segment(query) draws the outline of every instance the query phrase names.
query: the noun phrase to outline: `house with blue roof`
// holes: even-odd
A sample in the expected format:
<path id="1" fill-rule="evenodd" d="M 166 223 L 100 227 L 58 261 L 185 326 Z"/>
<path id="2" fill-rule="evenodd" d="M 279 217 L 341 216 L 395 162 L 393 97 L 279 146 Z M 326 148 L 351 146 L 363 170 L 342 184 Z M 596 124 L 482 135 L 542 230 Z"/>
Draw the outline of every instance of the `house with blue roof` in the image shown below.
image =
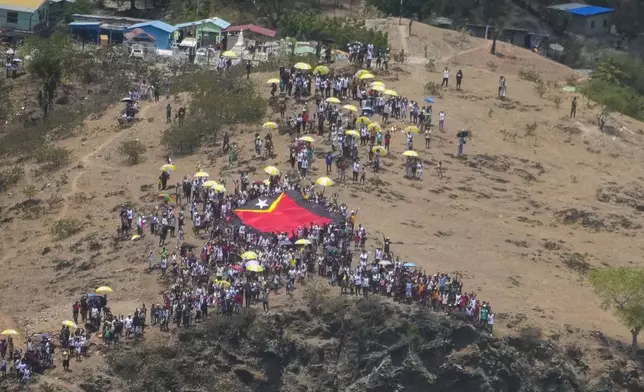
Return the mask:
<path id="1" fill-rule="evenodd" d="M 198 42 L 200 46 L 214 45 L 220 42 L 222 37 L 222 31 L 230 27 L 230 23 L 217 17 L 214 17 L 197 21 L 181 23 L 176 25 L 177 31 L 175 34 L 176 42 L 182 42 L 184 38 L 195 38 L 195 42 Z"/>
<path id="2" fill-rule="evenodd" d="M 612 16 L 614 9 L 578 3 L 567 3 L 548 7 L 555 15 L 555 23 L 560 26 L 566 31 L 575 34 L 587 36 L 596 35 L 609 34 L 612 23 Z"/>
<path id="3" fill-rule="evenodd" d="M 174 34 L 177 30 L 176 27 L 160 21 L 149 21 L 138 23 L 131 25 L 125 30 L 125 34 L 129 33 L 135 30 L 143 32 L 149 36 L 150 40 L 154 42 L 154 46 L 158 49 L 169 50 L 171 47 L 174 40 Z"/>

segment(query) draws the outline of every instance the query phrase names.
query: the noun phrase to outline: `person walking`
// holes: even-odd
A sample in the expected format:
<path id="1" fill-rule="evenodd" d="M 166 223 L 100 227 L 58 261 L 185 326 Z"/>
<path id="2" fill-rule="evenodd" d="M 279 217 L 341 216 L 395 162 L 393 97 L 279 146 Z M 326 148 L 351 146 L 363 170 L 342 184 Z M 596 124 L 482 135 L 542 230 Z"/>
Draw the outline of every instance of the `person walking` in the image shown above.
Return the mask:
<path id="1" fill-rule="evenodd" d="M 577 102 L 577 98 L 576 96 L 572 98 L 571 106 L 570 117 L 573 118 L 577 117 L 576 116 Z"/>

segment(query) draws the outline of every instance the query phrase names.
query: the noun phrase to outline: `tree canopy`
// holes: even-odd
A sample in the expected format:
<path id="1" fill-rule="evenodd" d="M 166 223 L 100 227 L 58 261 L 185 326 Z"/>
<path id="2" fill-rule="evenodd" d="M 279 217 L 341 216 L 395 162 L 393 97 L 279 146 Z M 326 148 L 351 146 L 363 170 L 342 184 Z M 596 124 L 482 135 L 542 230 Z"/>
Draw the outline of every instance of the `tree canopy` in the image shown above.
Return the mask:
<path id="1" fill-rule="evenodd" d="M 596 293 L 602 300 L 604 306 L 608 308 L 613 308 L 623 324 L 630 329 L 632 336 L 632 345 L 634 352 L 637 348 L 637 338 L 639 333 L 644 326 L 644 270 L 635 268 L 625 268 L 610 267 L 592 270 L 589 276 L 590 281 Z"/>

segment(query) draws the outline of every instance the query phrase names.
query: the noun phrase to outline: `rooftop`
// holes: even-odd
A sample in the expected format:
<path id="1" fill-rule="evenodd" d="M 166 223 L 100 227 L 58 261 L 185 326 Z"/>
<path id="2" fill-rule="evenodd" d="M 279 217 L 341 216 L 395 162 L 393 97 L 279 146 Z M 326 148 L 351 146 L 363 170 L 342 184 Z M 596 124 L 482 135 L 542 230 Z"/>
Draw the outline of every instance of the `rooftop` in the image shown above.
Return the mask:
<path id="1" fill-rule="evenodd" d="M 0 0 L 0 9 L 15 11 L 28 12 L 34 12 L 48 0 Z"/>
<path id="2" fill-rule="evenodd" d="M 190 22 L 186 22 L 175 25 L 176 29 L 180 29 L 188 27 L 196 26 L 204 24 L 211 23 L 217 26 L 222 30 L 228 28 L 231 24 L 224 20 L 217 17 L 212 17 L 214 18 L 205 19 L 197 21 Z"/>
<path id="3" fill-rule="evenodd" d="M 592 6 L 580 3 L 568 3 L 548 7 L 548 8 L 556 10 L 570 13 L 574 15 L 583 16 L 590 16 L 603 14 L 610 13 L 615 9 L 596 6 Z"/>
<path id="4" fill-rule="evenodd" d="M 138 28 L 142 28 L 150 26 L 164 31 L 168 33 L 172 33 L 176 31 L 178 29 L 174 26 L 172 26 L 164 22 L 155 20 L 156 21 L 148 21 L 132 25 L 127 29 L 129 30 Z"/>

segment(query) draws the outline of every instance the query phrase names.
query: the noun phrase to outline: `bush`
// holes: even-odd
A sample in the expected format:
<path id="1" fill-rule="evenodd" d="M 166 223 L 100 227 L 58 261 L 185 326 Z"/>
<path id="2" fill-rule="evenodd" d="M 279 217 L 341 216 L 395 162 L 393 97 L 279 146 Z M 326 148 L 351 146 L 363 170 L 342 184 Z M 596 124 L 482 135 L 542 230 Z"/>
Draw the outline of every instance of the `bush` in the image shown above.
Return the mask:
<path id="1" fill-rule="evenodd" d="M 147 150 L 147 147 L 137 139 L 135 140 L 123 141 L 120 145 L 118 149 L 119 152 L 125 159 L 129 164 L 136 165 L 142 161 L 143 157 Z"/>
<path id="2" fill-rule="evenodd" d="M 555 103 L 555 107 L 558 109 L 560 108 L 563 101 L 563 99 L 560 95 L 556 95 L 552 98 L 554 105 Z"/>
<path id="3" fill-rule="evenodd" d="M 193 153 L 201 146 L 204 133 L 197 122 L 190 118 L 186 120 L 183 126 L 178 125 L 174 125 L 163 132 L 161 139 L 161 143 L 169 151 L 176 154 L 189 154 Z"/>
<path id="4" fill-rule="evenodd" d="M 298 10 L 289 13 L 284 16 L 279 24 L 279 30 L 282 35 L 295 38 L 298 40 L 312 40 L 323 41 L 331 39 L 337 47 L 346 50 L 347 44 L 354 41 L 369 43 L 384 48 L 388 47 L 388 35 L 385 33 L 345 23 L 343 21 L 330 18 L 309 12 L 305 12 Z"/>
<path id="5" fill-rule="evenodd" d="M 619 112 L 638 119 L 644 119 L 644 97 L 632 88 L 627 86 L 621 86 L 612 82 L 603 80 L 599 78 L 592 78 L 590 82 L 584 85 L 581 90 L 585 95 L 600 105 L 600 111 L 597 116 L 598 125 L 600 129 L 603 129 L 607 119 L 611 112 Z"/>
<path id="6" fill-rule="evenodd" d="M 36 163 L 40 163 L 44 164 L 46 169 L 51 170 L 57 170 L 71 162 L 73 157 L 71 150 L 64 147 L 60 147 L 52 145 L 46 144 L 34 152 Z"/>
<path id="7" fill-rule="evenodd" d="M 0 192 L 4 193 L 17 184 L 25 173 L 21 167 L 11 167 L 13 168 L 8 168 L 0 170 Z"/>
<path id="8" fill-rule="evenodd" d="M 51 228 L 50 231 L 55 240 L 62 240 L 67 238 L 81 231 L 82 226 L 80 221 L 73 219 L 62 219 L 55 222 Z"/>
<path id="9" fill-rule="evenodd" d="M 163 133 L 161 143 L 170 151 L 176 153 L 191 153 L 195 151 L 206 141 L 215 141 L 222 127 L 238 124 L 245 124 L 257 122 L 262 118 L 266 109 L 266 103 L 253 84 L 241 76 L 245 74 L 242 67 L 234 67 L 225 77 L 212 72 L 199 72 L 186 79 L 186 84 L 192 92 L 192 99 L 189 104 L 189 113 L 186 117 L 183 124 L 175 124 Z"/>
<path id="10" fill-rule="evenodd" d="M 518 71 L 520 79 L 531 82 L 536 82 L 540 79 L 539 75 L 534 69 L 528 68 L 522 68 Z"/>
<path id="11" fill-rule="evenodd" d="M 491 61 L 488 61 L 486 65 L 489 70 L 493 72 L 495 72 L 497 70 L 498 66 L 495 62 Z"/>
<path id="12" fill-rule="evenodd" d="M 23 194 L 29 199 L 33 199 L 38 193 L 38 192 L 37 188 L 33 185 L 30 185 L 23 188 Z"/>
<path id="13" fill-rule="evenodd" d="M 535 82 L 534 89 L 535 93 L 541 98 L 544 96 L 547 91 L 547 87 L 543 80 L 538 78 Z"/>
<path id="14" fill-rule="evenodd" d="M 441 85 L 435 82 L 428 82 L 424 85 L 424 89 L 427 94 L 433 95 L 438 97 L 442 96 L 442 90 Z"/>

